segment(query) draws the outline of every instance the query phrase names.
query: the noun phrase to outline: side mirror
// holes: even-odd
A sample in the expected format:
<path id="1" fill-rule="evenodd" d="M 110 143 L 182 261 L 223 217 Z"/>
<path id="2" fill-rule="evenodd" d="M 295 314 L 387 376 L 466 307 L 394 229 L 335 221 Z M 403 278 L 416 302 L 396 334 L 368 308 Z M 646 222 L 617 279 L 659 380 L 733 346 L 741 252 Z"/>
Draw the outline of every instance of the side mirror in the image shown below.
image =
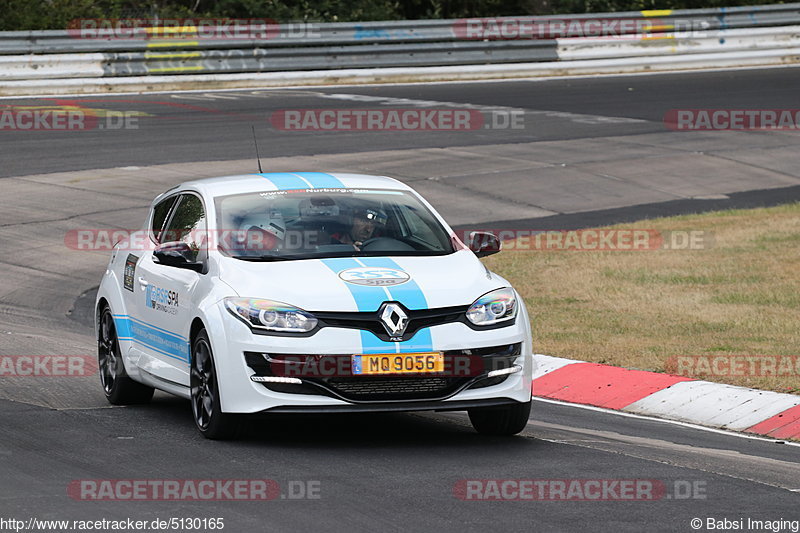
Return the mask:
<path id="1" fill-rule="evenodd" d="M 475 253 L 479 257 L 483 257 L 500 252 L 502 248 L 502 243 L 498 237 L 491 233 L 487 232 L 479 232 L 478 231 L 470 233 L 469 249 Z"/>
<path id="2" fill-rule="evenodd" d="M 192 270 L 199 273 L 204 270 L 204 265 L 194 261 L 195 253 L 185 242 L 168 242 L 160 245 L 156 248 L 153 254 L 158 263 L 167 266 Z"/>

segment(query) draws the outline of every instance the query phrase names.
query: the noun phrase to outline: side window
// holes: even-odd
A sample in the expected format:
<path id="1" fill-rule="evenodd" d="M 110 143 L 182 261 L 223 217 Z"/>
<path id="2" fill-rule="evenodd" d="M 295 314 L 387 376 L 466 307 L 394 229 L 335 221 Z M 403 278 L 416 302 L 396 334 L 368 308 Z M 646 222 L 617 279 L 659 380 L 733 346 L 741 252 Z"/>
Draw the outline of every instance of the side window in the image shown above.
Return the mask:
<path id="1" fill-rule="evenodd" d="M 180 197 L 179 202 L 163 232 L 160 242 L 164 243 L 171 242 L 182 242 L 187 244 L 194 253 L 194 260 L 198 260 L 199 255 L 205 255 L 206 232 L 206 217 L 202 202 L 197 196 L 190 194 L 185 194 Z"/>
<path id="2" fill-rule="evenodd" d="M 156 243 L 161 243 L 160 237 L 168 215 L 177 198 L 174 196 L 163 201 L 156 205 L 153 211 L 153 215 L 151 227 L 151 236 Z"/>

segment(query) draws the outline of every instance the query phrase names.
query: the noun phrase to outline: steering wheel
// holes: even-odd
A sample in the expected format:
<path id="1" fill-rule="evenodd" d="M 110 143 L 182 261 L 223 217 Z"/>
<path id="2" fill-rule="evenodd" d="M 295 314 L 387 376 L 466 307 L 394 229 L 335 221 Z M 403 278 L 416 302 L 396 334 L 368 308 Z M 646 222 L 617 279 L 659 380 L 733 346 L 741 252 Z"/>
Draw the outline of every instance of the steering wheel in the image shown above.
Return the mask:
<path id="1" fill-rule="evenodd" d="M 368 239 L 361 244 L 361 251 L 413 251 L 416 249 L 410 245 L 399 240 L 387 237 L 377 237 Z"/>

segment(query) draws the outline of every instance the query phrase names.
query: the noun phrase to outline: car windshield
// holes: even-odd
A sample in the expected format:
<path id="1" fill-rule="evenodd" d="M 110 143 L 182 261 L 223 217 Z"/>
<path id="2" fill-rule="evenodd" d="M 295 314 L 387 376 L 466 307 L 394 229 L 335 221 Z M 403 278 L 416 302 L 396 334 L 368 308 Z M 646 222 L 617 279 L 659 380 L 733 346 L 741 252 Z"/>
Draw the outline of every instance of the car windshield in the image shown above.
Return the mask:
<path id="1" fill-rule="evenodd" d="M 433 214 L 413 195 L 405 191 L 372 189 L 313 189 L 309 190 L 257 192 L 220 197 L 216 199 L 217 222 L 220 229 L 219 248 L 223 253 L 239 259 L 255 261 L 267 261 L 347 256 L 410 255 L 440 255 L 452 253 L 454 249 L 450 235 Z"/>

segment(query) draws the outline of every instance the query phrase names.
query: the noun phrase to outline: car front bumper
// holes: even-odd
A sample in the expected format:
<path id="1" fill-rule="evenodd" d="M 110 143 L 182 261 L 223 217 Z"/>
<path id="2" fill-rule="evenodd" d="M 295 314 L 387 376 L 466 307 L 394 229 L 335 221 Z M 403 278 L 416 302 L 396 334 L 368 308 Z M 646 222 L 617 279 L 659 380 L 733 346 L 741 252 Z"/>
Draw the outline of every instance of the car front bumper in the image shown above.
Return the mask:
<path id="1" fill-rule="evenodd" d="M 533 360 L 527 314 L 523 308 L 513 325 L 495 329 L 476 331 L 459 322 L 438 325 L 429 328 L 428 344 L 415 343 L 416 336 L 404 343 L 390 343 L 400 356 L 407 352 L 430 351 L 452 354 L 465 351 L 484 352 L 490 347 L 516 346 L 516 355 L 503 357 L 507 364 L 519 367 L 518 371 L 504 375 L 502 380 L 494 379 L 487 387 L 486 375 L 492 368 L 479 369 L 448 387 L 439 388 L 426 395 L 424 390 L 411 394 L 383 395 L 355 394 L 373 379 L 389 380 L 391 387 L 403 386 L 403 379 L 414 380 L 423 389 L 430 386 L 430 379 L 442 379 L 438 376 L 378 377 L 353 376 L 347 370 L 342 374 L 340 365 L 335 366 L 338 373 L 333 375 L 299 376 L 291 382 L 257 382 L 252 379 L 272 373 L 253 364 L 255 355 L 265 361 L 277 354 L 284 357 L 313 355 L 320 358 L 348 358 L 353 354 L 376 353 L 374 349 L 364 350 L 363 333 L 359 330 L 331 327 L 322 329 L 308 337 L 258 335 L 219 305 L 215 311 L 218 315 L 209 331 L 217 369 L 223 411 L 230 413 L 287 412 L 338 412 L 445 410 L 462 410 L 473 407 L 502 405 L 530 401 Z M 342 388 L 330 385 L 332 380 L 347 384 L 348 393 L 342 393 Z"/>

